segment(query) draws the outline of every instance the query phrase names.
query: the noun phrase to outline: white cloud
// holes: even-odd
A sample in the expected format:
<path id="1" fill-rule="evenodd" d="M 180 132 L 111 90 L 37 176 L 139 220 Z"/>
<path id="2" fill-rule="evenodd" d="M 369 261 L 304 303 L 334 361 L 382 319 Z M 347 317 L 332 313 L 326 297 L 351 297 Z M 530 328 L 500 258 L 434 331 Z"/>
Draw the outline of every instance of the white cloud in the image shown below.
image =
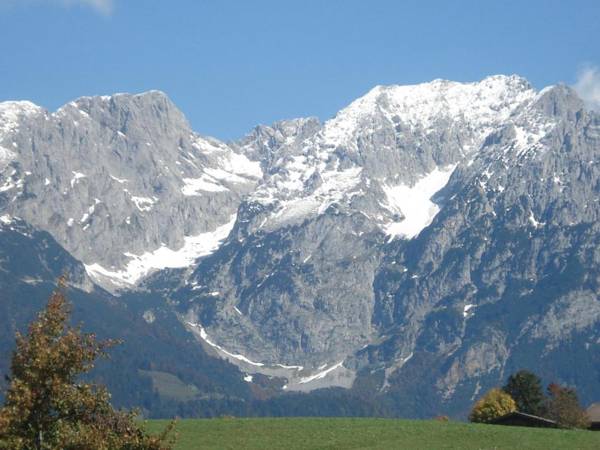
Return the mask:
<path id="1" fill-rule="evenodd" d="M 0 6 L 30 5 L 41 4 L 52 4 L 65 7 L 80 6 L 89 7 L 103 15 L 109 15 L 113 12 L 116 0 L 0 0 Z"/>
<path id="2" fill-rule="evenodd" d="M 600 111 L 600 71 L 597 67 L 589 66 L 579 71 L 576 82 L 573 87 L 581 98 L 585 103 L 587 107 L 596 111 Z"/>

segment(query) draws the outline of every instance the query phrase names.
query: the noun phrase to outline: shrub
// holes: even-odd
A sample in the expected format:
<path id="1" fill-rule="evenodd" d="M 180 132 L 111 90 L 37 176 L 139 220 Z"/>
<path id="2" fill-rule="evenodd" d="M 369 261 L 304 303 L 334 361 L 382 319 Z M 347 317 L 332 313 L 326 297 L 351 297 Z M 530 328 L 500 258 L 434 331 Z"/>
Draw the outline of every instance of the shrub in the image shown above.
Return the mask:
<path id="1" fill-rule="evenodd" d="M 494 388 L 486 393 L 481 399 L 476 402 L 469 416 L 469 420 L 472 422 L 480 422 L 485 423 L 514 411 L 518 408 L 517 407 L 515 402 L 510 395 L 498 388 Z"/>
<path id="2" fill-rule="evenodd" d="M 548 398 L 546 406 L 548 418 L 556 421 L 560 427 L 567 428 L 589 428 L 589 419 L 586 413 L 581 406 L 575 389 L 559 385 L 555 383 L 551 383 L 547 388 L 548 394 Z"/>

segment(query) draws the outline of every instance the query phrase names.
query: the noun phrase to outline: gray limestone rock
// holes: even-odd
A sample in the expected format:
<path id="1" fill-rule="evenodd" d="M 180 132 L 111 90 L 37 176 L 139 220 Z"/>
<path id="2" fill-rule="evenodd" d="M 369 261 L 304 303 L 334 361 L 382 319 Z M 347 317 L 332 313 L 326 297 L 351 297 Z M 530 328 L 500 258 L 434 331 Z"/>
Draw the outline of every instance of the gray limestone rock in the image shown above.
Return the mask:
<path id="1" fill-rule="evenodd" d="M 138 256 L 164 248 L 180 250 L 186 237 L 212 231 L 231 221 L 244 194 L 253 189 L 262 175 L 259 165 L 217 140 L 201 137 L 191 131 L 183 115 L 162 92 L 153 91 L 138 95 L 121 94 L 110 97 L 85 97 L 70 103 L 53 113 L 31 106 L 27 113 L 13 118 L 14 126 L 0 133 L 0 144 L 8 155 L 2 158 L 0 207 L 4 214 L 19 216 L 35 226 L 48 231 L 77 258 L 96 269 L 91 273 L 107 288 L 133 286 L 142 275 L 161 266 L 161 261 L 143 261 L 134 268 Z M 1 109 L 13 114 L 19 106 L 4 103 Z"/>
<path id="2" fill-rule="evenodd" d="M 165 297 L 165 305 L 206 350 L 239 366 L 246 373 L 286 379 L 281 390 L 309 391 L 330 386 L 351 388 L 392 403 L 397 414 L 425 416 L 446 411 L 461 416 L 478 393 L 502 382 L 509 372 L 525 366 L 577 386 L 588 398 L 600 393 L 592 381 L 598 373 L 600 253 L 600 117 L 586 108 L 569 87 L 556 86 L 537 92 L 520 76 L 494 76 L 477 83 L 458 83 L 441 80 L 414 86 L 378 86 L 323 124 L 314 118 L 289 120 L 256 128 L 242 140 L 227 144 L 195 134 L 173 104 L 161 93 L 82 98 L 52 113 L 23 102 L 0 104 L 0 211 L 9 221 L 16 215 L 49 233 L 87 267 L 95 279 L 110 289 L 136 289 L 145 275 L 161 268 L 180 268 L 147 278 L 142 287 Z M 587 371 L 578 379 L 560 353 L 566 349 Z M 143 320 L 154 321 L 161 313 L 155 307 Z"/>

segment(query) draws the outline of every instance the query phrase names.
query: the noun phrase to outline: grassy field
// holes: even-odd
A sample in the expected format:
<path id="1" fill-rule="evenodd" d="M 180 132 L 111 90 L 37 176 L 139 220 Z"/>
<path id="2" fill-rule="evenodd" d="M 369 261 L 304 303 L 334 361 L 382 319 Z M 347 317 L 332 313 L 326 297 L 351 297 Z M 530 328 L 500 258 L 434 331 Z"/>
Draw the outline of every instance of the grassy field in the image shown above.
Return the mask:
<path id="1" fill-rule="evenodd" d="M 165 372 L 140 370 L 138 371 L 141 375 L 149 377 L 152 381 L 153 387 L 161 397 L 182 401 L 188 400 L 194 398 L 198 393 L 198 389 L 196 386 L 183 383 L 177 376 Z"/>
<path id="2" fill-rule="evenodd" d="M 179 437 L 176 450 L 206 449 L 365 449 L 538 449 L 542 450 L 559 449 L 600 449 L 600 432 L 559 430 L 470 424 L 453 422 L 381 419 L 319 418 L 280 418 L 274 419 L 221 419 L 181 420 L 176 424 Z M 157 432 L 165 426 L 166 421 L 148 421 L 148 431 Z"/>

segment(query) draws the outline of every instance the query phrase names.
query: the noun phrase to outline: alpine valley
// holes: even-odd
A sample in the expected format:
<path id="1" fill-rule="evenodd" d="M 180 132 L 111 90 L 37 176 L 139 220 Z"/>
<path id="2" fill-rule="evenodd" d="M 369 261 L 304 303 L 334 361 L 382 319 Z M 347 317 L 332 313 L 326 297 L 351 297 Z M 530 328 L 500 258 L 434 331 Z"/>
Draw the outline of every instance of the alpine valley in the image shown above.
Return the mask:
<path id="1" fill-rule="evenodd" d="M 588 109 L 571 88 L 560 84 L 538 91 L 519 76 L 493 76 L 472 84 L 438 80 L 413 86 L 377 86 L 324 123 L 314 118 L 293 119 L 255 128 L 241 140 L 227 143 L 196 134 L 176 106 L 161 92 L 79 98 L 52 113 L 27 101 L 0 103 L 0 373 L 7 373 L 15 332 L 23 329 L 45 302 L 61 274 L 68 274 L 75 321 L 101 336 L 125 340 L 90 376 L 107 385 L 117 406 L 139 406 L 147 416 L 282 415 L 376 415 L 430 417 L 441 414 L 464 418 L 475 398 L 520 368 L 532 369 L 545 379 L 575 386 L 583 400 L 600 400 L 600 115 Z"/>

